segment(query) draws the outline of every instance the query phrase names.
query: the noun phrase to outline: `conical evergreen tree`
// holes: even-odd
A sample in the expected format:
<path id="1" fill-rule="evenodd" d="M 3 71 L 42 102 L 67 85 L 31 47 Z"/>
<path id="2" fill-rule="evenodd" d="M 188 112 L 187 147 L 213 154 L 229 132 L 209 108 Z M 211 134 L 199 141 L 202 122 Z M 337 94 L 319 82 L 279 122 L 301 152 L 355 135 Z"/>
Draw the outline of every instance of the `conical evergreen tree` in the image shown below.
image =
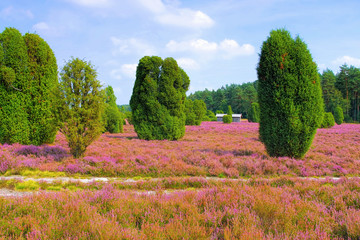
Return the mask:
<path id="1" fill-rule="evenodd" d="M 179 67 L 174 59 L 170 58 L 163 60 L 159 57 L 154 56 L 152 57 L 147 56 L 140 59 L 137 69 L 136 78 L 132 96 L 130 101 L 130 105 L 133 112 L 133 120 L 134 126 L 139 138 L 148 140 L 155 139 L 160 139 L 176 140 L 182 137 L 185 132 L 185 113 L 184 113 L 186 93 L 188 89 L 190 80 L 184 71 Z"/>
<path id="2" fill-rule="evenodd" d="M 323 101 L 321 93 L 320 81 L 316 63 L 314 63 L 311 55 L 305 43 L 297 36 L 294 40 L 288 31 L 284 30 L 274 30 L 263 44 L 261 50 L 260 58 L 257 70 L 259 82 L 258 87 L 258 93 L 260 109 L 260 139 L 263 141 L 270 156 L 286 156 L 298 158 L 303 157 L 308 150 L 312 142 L 317 129 L 320 125 L 322 121 L 323 111 Z"/>
<path id="3" fill-rule="evenodd" d="M 27 112 L 28 112 L 30 132 L 30 136 L 29 136 L 31 144 L 40 145 L 46 142 L 48 143 L 53 142 L 57 131 L 56 124 L 57 126 L 57 121 L 52 111 L 54 104 L 54 92 L 58 85 L 57 70 L 57 66 L 56 59 L 53 52 L 49 46 L 41 37 L 36 34 L 31 34 L 27 33 L 24 37 L 25 43 L 26 43 L 29 62 L 28 66 L 30 81 L 30 87 L 26 92 L 29 96 L 30 100 Z"/>
<path id="4" fill-rule="evenodd" d="M 6 28 L 0 35 L 0 49 L 1 53 L 0 58 L 0 143 L 14 143 L 16 142 L 24 144 L 29 143 L 29 137 L 30 131 L 27 110 L 28 109 L 29 97 L 26 93 L 30 88 L 28 76 L 28 56 L 25 42 L 20 32 L 13 28 Z"/>

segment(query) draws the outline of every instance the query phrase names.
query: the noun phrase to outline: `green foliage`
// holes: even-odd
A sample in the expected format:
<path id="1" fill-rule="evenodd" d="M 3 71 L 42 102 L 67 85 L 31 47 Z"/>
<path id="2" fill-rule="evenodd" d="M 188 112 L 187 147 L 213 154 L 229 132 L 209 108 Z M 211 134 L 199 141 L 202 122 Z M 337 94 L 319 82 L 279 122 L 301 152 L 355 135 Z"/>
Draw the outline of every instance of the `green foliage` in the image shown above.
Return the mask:
<path id="1" fill-rule="evenodd" d="M 28 116 L 27 112 L 30 100 L 27 90 L 29 87 L 30 80 L 28 72 L 28 56 L 25 42 L 20 32 L 13 28 L 6 28 L 0 35 L 1 56 L 0 57 L 0 143 L 9 143 L 9 144 L 17 142 L 23 144 L 28 144 L 29 140 L 30 132 Z"/>
<path id="2" fill-rule="evenodd" d="M 224 114 L 224 111 L 220 110 L 216 110 L 216 114 Z"/>
<path id="3" fill-rule="evenodd" d="M 251 102 L 257 102 L 257 90 L 256 92 L 257 81 L 251 83 L 244 83 L 240 85 L 234 84 L 224 86 L 219 89 L 210 91 L 207 88 L 203 91 L 196 91 L 187 97 L 193 100 L 197 99 L 202 100 L 206 103 L 207 109 L 217 113 L 225 113 L 227 110 L 230 104 L 234 112 L 238 113 L 242 113 L 244 117 L 247 117 L 247 113 L 251 107 Z M 222 112 L 217 112 L 217 110 L 221 111 Z"/>
<path id="4" fill-rule="evenodd" d="M 228 107 L 227 114 L 231 116 L 233 115 L 233 111 L 232 110 L 231 105 L 228 105 Z"/>
<path id="5" fill-rule="evenodd" d="M 326 70 L 325 70 L 321 76 L 321 83 L 323 96 L 325 107 L 325 111 L 330 112 L 334 112 L 336 107 L 339 106 L 344 109 L 349 109 L 349 105 L 347 101 L 343 98 L 342 94 L 335 86 L 336 81 L 336 77 L 332 71 L 328 69 Z"/>
<path id="6" fill-rule="evenodd" d="M 36 34 L 26 34 L 23 37 L 20 32 L 13 28 L 6 28 L 0 36 L 0 123 L 0 143 L 11 143 L 18 142 L 24 144 L 29 144 L 39 145 L 52 142 L 55 139 L 57 120 L 52 113 L 54 98 L 53 92 L 58 82 L 57 75 L 57 66 L 56 59 L 51 49 L 48 45 L 41 37 Z"/>
<path id="7" fill-rule="evenodd" d="M 344 117 L 342 108 L 338 106 L 338 107 L 335 108 L 334 113 L 334 117 L 336 124 L 341 125 L 343 122 L 344 121 Z"/>
<path id="8" fill-rule="evenodd" d="M 123 132 L 123 121 L 121 113 L 118 108 L 116 104 L 116 97 L 114 93 L 113 89 L 110 85 L 105 89 L 106 99 L 106 105 L 104 113 L 105 123 L 105 130 L 111 133 L 116 133 Z"/>
<path id="9" fill-rule="evenodd" d="M 55 97 L 54 92 L 58 85 L 58 80 L 57 71 L 58 67 L 56 61 L 55 55 L 49 46 L 39 35 L 26 33 L 24 37 L 25 43 L 26 43 L 29 63 L 28 64 L 28 68 L 31 81 L 28 92 L 30 99 L 30 105 L 28 109 L 30 132 L 30 142 L 35 145 L 40 145 L 44 143 L 50 143 L 54 141 L 57 130 L 57 121 L 52 110 L 55 103 L 54 101 Z"/>
<path id="10" fill-rule="evenodd" d="M 194 104 L 192 100 L 190 99 L 186 99 L 185 102 L 185 110 L 186 120 L 185 124 L 188 125 L 195 125 L 196 116 L 193 110 Z"/>
<path id="11" fill-rule="evenodd" d="M 186 98 L 185 103 L 186 124 L 187 125 L 200 125 L 206 113 L 206 107 L 205 103 L 201 100 L 197 100 L 193 101 L 191 99 L 187 99 Z"/>
<path id="12" fill-rule="evenodd" d="M 331 112 L 328 112 L 324 113 L 324 115 L 323 120 L 321 124 L 321 128 L 330 128 L 334 126 L 335 124 L 335 120 L 333 114 Z"/>
<path id="13" fill-rule="evenodd" d="M 5 66 L 1 66 L 0 71 L 0 79 L 6 87 L 8 87 L 12 86 L 13 82 L 15 81 L 16 77 L 15 73 L 13 69 Z"/>
<path id="14" fill-rule="evenodd" d="M 340 90 L 347 104 L 348 108 L 344 108 L 346 114 L 350 116 L 354 122 L 358 122 L 360 119 L 360 93 L 359 95 L 360 89 L 360 69 L 353 66 L 347 66 L 346 64 L 340 67 L 340 71 L 337 75 L 335 86 Z"/>
<path id="15" fill-rule="evenodd" d="M 86 149 L 102 132 L 103 128 L 101 117 L 104 107 L 104 94 L 100 83 L 97 79 L 97 74 L 93 66 L 87 62 L 77 58 L 73 58 L 67 62 L 60 73 L 61 77 L 58 94 L 57 117 L 61 120 L 60 131 L 65 135 L 69 145 L 71 154 L 76 158 L 83 156 Z"/>
<path id="16" fill-rule="evenodd" d="M 185 122 L 186 118 L 185 113 L 185 94 L 188 89 L 190 81 L 186 73 L 179 67 L 173 58 L 167 58 L 163 60 L 159 57 L 153 56 L 145 56 L 140 60 L 137 68 L 135 86 L 134 84 L 133 93 L 130 102 L 132 112 L 134 128 L 137 133 L 139 138 L 148 140 L 159 139 L 177 140 L 183 136 L 185 132 Z"/>
<path id="17" fill-rule="evenodd" d="M 258 91 L 260 110 L 260 139 L 263 141 L 270 156 L 285 156 L 298 158 L 302 158 L 306 153 L 310 147 L 317 129 L 322 121 L 323 111 L 323 101 L 321 91 L 320 81 L 316 66 L 308 49 L 306 44 L 297 36 L 294 40 L 288 31 L 284 30 L 273 30 L 262 46 L 257 72 L 259 81 L 258 86 Z"/>
<path id="18" fill-rule="evenodd" d="M 224 115 L 223 118 L 223 123 L 228 123 L 226 124 L 231 123 L 232 123 L 232 116 L 230 115 Z"/>
<path id="19" fill-rule="evenodd" d="M 217 118 L 215 114 L 211 110 L 207 110 L 206 114 L 203 119 L 203 121 L 217 121 Z"/>
<path id="20" fill-rule="evenodd" d="M 251 107 L 248 113 L 248 121 L 251 122 L 259 123 L 260 121 L 260 107 L 258 103 L 252 103 Z"/>

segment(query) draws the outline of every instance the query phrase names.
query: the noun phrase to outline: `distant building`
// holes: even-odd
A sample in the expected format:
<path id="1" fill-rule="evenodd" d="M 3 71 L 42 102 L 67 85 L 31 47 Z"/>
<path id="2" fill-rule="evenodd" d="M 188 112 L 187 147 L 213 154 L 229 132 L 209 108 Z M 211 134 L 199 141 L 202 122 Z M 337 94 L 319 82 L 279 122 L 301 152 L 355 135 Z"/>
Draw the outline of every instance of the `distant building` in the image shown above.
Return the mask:
<path id="1" fill-rule="evenodd" d="M 241 122 L 241 120 L 242 114 L 232 114 L 232 121 L 235 122 Z M 222 122 L 223 120 L 223 116 L 228 114 L 216 114 L 217 120 L 218 122 Z"/>

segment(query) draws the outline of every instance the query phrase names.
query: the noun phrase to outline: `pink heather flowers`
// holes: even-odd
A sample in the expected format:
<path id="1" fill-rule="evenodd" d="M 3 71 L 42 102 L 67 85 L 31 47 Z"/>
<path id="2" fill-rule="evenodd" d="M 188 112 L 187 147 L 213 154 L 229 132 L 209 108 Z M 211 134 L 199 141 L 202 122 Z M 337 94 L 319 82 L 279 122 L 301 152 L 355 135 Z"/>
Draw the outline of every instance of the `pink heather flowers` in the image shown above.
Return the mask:
<path id="1" fill-rule="evenodd" d="M 125 133 L 115 134 L 104 134 L 87 149 L 84 159 L 75 159 L 69 156 L 67 144 L 63 135 L 58 134 L 54 146 L 23 146 L 18 144 L 10 145 L 0 145 L 0 173 L 10 170 L 18 172 L 26 168 L 53 171 L 64 171 L 70 174 L 78 173 L 99 176 L 119 176 L 123 177 L 142 176 L 160 177 L 169 176 L 216 176 L 236 178 L 240 177 L 263 176 L 275 176 L 288 175 L 305 177 L 312 176 L 329 176 L 360 175 L 360 124 L 347 124 L 337 125 L 329 129 L 318 129 L 313 143 L 309 151 L 304 158 L 300 160 L 283 157 L 273 158 L 268 156 L 263 145 L 259 140 L 258 133 L 258 124 L 245 122 L 228 124 L 213 122 L 203 122 L 201 126 L 187 126 L 185 136 L 177 141 L 148 141 L 139 139 L 131 126 L 125 126 Z"/>

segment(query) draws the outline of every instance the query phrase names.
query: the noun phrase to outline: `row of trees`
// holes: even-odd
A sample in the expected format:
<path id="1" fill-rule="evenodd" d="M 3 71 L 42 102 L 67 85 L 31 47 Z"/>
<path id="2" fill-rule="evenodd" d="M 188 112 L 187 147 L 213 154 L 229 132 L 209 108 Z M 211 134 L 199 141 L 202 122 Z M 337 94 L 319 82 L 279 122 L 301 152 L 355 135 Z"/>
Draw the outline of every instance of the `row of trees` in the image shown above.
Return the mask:
<path id="1" fill-rule="evenodd" d="M 211 90 L 206 89 L 203 91 L 197 91 L 189 95 L 188 98 L 192 100 L 196 100 L 197 99 L 202 100 L 206 103 L 207 109 L 213 112 L 220 111 L 227 112 L 229 104 L 235 113 L 242 113 L 245 118 L 247 118 L 248 111 L 250 110 L 252 102 L 258 102 L 257 91 L 257 81 L 251 83 L 245 83 L 240 85 L 236 84 L 227 85 L 215 91 L 215 90 L 209 91 Z"/>
<path id="2" fill-rule="evenodd" d="M 345 64 L 340 67 L 340 71 L 336 75 L 330 70 L 325 70 L 321 75 L 321 83 L 326 111 L 335 114 L 336 107 L 341 107 L 345 115 L 345 121 L 349 122 L 354 121 L 359 122 L 360 118 L 360 111 L 359 113 L 360 101 L 359 97 L 360 91 L 360 69 L 353 66 L 349 66 Z"/>
<path id="3" fill-rule="evenodd" d="M 88 62 L 75 58 L 66 63 L 60 74 L 60 83 L 58 77 L 56 59 L 50 47 L 39 35 L 27 33 L 23 36 L 16 28 L 6 28 L 0 35 L 0 143 L 15 143 L 39 145 L 53 142 L 59 129 L 67 138 L 71 152 L 75 157 L 81 156 L 88 145 L 104 131 L 108 131 L 114 133 L 121 132 L 123 123 L 120 112 L 116 104 L 116 99 L 111 85 L 104 90 L 97 78 L 97 74 L 93 66 Z"/>
<path id="4" fill-rule="evenodd" d="M 342 107 L 346 123 L 354 121 L 359 122 L 360 118 L 360 101 L 359 97 L 360 93 L 360 69 L 353 66 L 348 66 L 346 64 L 340 67 L 340 71 L 335 75 L 332 70 L 327 69 L 320 75 L 325 111 L 335 114 L 335 107 Z M 245 118 L 249 118 L 253 121 L 251 116 L 253 109 L 252 103 L 256 103 L 258 101 L 257 92 L 258 80 L 252 83 L 236 84 L 227 85 L 219 89 L 210 91 L 206 89 L 202 91 L 197 91 L 189 95 L 188 98 L 193 100 L 200 99 L 206 103 L 207 109 L 213 111 L 213 112 L 220 111 L 226 112 L 228 104 L 229 106 L 230 104 L 235 113 L 242 113 Z"/>

